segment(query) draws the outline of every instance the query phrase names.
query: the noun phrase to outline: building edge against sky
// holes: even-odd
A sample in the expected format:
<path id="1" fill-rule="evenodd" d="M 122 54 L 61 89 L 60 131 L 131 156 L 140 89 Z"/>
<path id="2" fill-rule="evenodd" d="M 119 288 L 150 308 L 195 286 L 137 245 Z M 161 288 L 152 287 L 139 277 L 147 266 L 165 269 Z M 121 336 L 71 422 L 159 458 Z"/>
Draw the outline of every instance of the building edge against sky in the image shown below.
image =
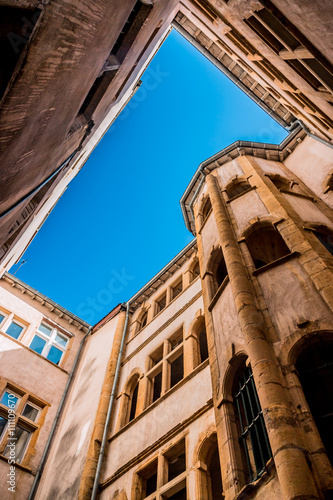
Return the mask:
<path id="1" fill-rule="evenodd" d="M 142 73 L 172 26 L 177 29 L 237 85 L 286 129 L 298 119 L 311 131 L 330 143 L 332 136 L 332 58 L 330 44 L 322 42 L 331 10 L 330 2 L 294 2 L 292 7 L 284 0 L 278 6 L 268 0 L 257 1 L 250 5 L 244 0 L 220 3 L 195 0 L 142 1 L 126 0 L 121 9 L 116 1 L 99 0 L 99 11 L 93 16 L 87 15 L 79 0 L 66 7 L 56 1 L 43 5 L 34 1 L 27 4 L 23 1 L 0 4 L 6 24 L 4 35 L 4 48 L 8 56 L 1 96 L 1 163 L 3 171 L 0 214 L 1 272 L 8 270 L 19 259 L 69 183 L 81 168 L 100 139 L 137 88 Z M 80 47 L 78 51 L 66 51 L 67 44 Z M 49 48 L 44 60 L 40 61 L 40 54 L 45 52 L 45 45 Z M 19 45 L 11 36 L 19 32 Z M 84 40 L 78 33 L 88 33 Z M 52 56 L 56 53 L 63 54 L 58 59 Z M 25 125 L 29 115 L 29 128 Z"/>
<path id="2" fill-rule="evenodd" d="M 330 433 L 327 378 L 333 376 L 328 366 L 332 353 L 332 233 L 332 192 L 327 186 L 333 155 L 332 149 L 308 136 L 299 126 L 279 146 L 237 141 L 201 164 L 181 200 L 185 221 L 197 237 L 125 304 L 117 306 L 93 328 L 16 278 L 5 273 L 0 283 L 2 386 L 0 413 L 4 423 L 10 394 L 16 398 L 16 414 L 18 462 L 16 466 L 16 498 L 65 498 L 157 499 L 190 500 L 223 498 L 330 499 L 333 491 L 331 462 L 333 451 Z M 0 474 L 5 485 L 9 452 L 5 425 L 0 444 Z M 46 462 L 41 458 L 51 436 Z M 56 433 L 51 432 L 61 408 Z M 11 498 L 12 493 L 4 491 L 3 498 Z"/>
<path id="3" fill-rule="evenodd" d="M 0 414 L 0 482 L 5 486 L 12 449 L 9 410 L 15 406 L 15 499 L 76 498 L 203 500 L 252 498 L 257 499 L 311 500 L 332 499 L 332 408 L 331 404 L 333 279 L 332 234 L 332 56 L 327 25 L 331 2 L 254 1 L 209 2 L 205 0 L 124 2 L 120 10 L 114 1 L 98 0 L 90 16 L 79 0 L 69 4 L 56 0 L 46 5 L 33 2 L 0 2 L 11 32 L 18 29 L 23 12 L 31 30 L 7 67 L 1 97 L 2 146 L 7 148 L 0 162 L 6 170 L 2 200 L 3 269 L 24 250 L 71 178 L 83 164 L 110 121 L 130 95 L 143 68 L 172 23 L 291 133 L 280 146 L 237 141 L 200 165 L 181 201 L 185 224 L 197 238 L 125 305 L 119 305 L 92 329 L 89 325 L 10 275 L 4 274 L 0 282 L 0 339 L 1 343 Z M 3 487 L 2 498 L 13 498 L 13 492 Z M 66 52 L 67 43 L 79 50 Z M 41 65 L 40 54 L 49 46 Z"/>

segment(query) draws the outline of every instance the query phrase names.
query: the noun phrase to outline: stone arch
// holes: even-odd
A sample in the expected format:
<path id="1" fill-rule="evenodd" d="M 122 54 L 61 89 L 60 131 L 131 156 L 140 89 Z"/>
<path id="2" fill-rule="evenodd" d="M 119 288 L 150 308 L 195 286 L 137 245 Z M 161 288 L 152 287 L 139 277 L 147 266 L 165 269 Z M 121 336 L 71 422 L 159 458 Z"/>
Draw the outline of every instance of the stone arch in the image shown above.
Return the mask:
<path id="1" fill-rule="evenodd" d="M 196 473 L 196 498 L 199 500 L 218 500 L 222 498 L 223 490 L 220 464 L 216 430 L 209 429 L 206 434 L 205 438 L 199 442 L 195 454 L 195 458 L 193 462 L 197 464 Z"/>
<path id="2" fill-rule="evenodd" d="M 221 247 L 218 245 L 212 247 L 204 275 L 204 277 L 207 281 L 207 286 L 209 294 L 210 300 L 212 300 L 228 274 Z"/>
<path id="3" fill-rule="evenodd" d="M 285 256 L 290 254 L 290 250 L 286 243 L 274 224 L 278 220 L 274 217 L 270 216 L 259 219 L 259 218 L 249 224 L 243 232 L 242 236 L 245 240 L 250 254 L 252 258 L 255 267 L 258 269 Z"/>
<path id="4" fill-rule="evenodd" d="M 230 200 L 242 193 L 247 191 L 252 188 L 252 187 L 248 180 L 246 176 L 240 176 L 236 175 L 231 179 L 229 181 L 223 188 L 226 192 L 228 196 L 229 200 Z"/>
<path id="5" fill-rule="evenodd" d="M 185 363 L 185 373 L 188 374 L 194 369 L 208 358 L 208 349 L 205 319 L 203 312 L 201 310 L 197 311 L 195 319 L 192 322 L 185 337 L 185 357 L 184 355 Z"/>
<path id="6" fill-rule="evenodd" d="M 198 210 L 197 215 L 199 222 L 199 226 L 201 227 L 207 219 L 212 211 L 212 207 L 210 199 L 208 193 L 205 193 L 201 198 Z"/>
<path id="7" fill-rule="evenodd" d="M 142 379 L 142 371 L 138 368 L 134 368 L 131 372 L 126 381 L 120 399 L 119 416 L 118 414 L 117 431 L 136 417 L 138 413 L 138 401 L 141 396 L 140 383 Z"/>

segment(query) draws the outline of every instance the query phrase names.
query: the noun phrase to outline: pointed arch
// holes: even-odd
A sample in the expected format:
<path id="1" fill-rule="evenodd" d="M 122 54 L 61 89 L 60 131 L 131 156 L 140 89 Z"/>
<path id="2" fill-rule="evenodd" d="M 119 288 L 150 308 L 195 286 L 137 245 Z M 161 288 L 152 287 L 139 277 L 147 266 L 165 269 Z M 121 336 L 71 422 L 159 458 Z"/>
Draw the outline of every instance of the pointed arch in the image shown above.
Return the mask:
<path id="1" fill-rule="evenodd" d="M 123 390 L 121 394 L 120 405 L 118 418 L 117 429 L 118 430 L 131 421 L 137 416 L 138 412 L 139 386 L 142 375 L 141 371 L 136 367 L 131 373 L 126 382 Z"/>
<path id="2" fill-rule="evenodd" d="M 199 500 L 220 500 L 223 496 L 223 491 L 220 461 L 216 430 L 210 431 L 200 443 L 197 449 L 195 462 L 199 465 L 196 471 L 196 498 Z"/>

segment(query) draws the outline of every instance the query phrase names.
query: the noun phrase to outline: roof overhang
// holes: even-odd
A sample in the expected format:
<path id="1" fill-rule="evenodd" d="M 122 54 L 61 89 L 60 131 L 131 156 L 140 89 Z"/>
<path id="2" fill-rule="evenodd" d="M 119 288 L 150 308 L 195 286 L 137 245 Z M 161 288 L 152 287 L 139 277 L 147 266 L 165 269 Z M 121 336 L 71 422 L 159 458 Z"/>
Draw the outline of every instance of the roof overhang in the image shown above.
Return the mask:
<path id="1" fill-rule="evenodd" d="M 303 140 L 306 133 L 299 124 L 280 144 L 276 145 L 257 142 L 243 141 L 238 140 L 225 148 L 200 164 L 184 193 L 180 201 L 182 211 L 186 227 L 191 233 L 195 235 L 195 227 L 192 207 L 195 200 L 201 189 L 205 175 L 240 156 L 248 155 L 259 158 L 276 161 L 283 162 L 288 155 L 292 153 L 299 143 Z"/>

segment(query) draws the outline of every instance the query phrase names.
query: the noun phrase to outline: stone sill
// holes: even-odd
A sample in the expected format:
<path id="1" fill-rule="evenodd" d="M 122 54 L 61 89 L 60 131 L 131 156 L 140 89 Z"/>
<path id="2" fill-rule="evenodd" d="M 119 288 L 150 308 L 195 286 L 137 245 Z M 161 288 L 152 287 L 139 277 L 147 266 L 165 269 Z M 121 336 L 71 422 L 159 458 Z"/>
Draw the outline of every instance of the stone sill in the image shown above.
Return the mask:
<path id="1" fill-rule="evenodd" d="M 255 190 L 258 188 L 255 186 L 253 186 L 251 187 L 245 191 L 242 192 L 227 200 L 226 203 L 230 203 L 235 200 L 239 198 L 253 190 Z"/>
<path id="2" fill-rule="evenodd" d="M 293 259 L 299 257 L 299 252 L 292 252 L 276 260 L 257 269 L 252 272 L 252 275 L 255 276 L 264 272 L 268 269 L 278 266 L 284 263 L 285 262 Z"/>
<path id="3" fill-rule="evenodd" d="M 268 482 L 273 474 L 273 470 L 275 470 L 275 466 L 274 459 L 270 458 L 266 465 L 264 470 L 260 477 L 254 481 L 245 485 L 241 490 L 235 497 L 234 500 L 247 500 L 257 492 L 257 491 L 263 484 Z"/>
<path id="4" fill-rule="evenodd" d="M 9 458 L 4 456 L 5 455 L 0 454 L 0 459 L 8 464 L 8 467 L 13 466 L 16 468 L 17 468 L 32 475 L 35 475 L 35 473 L 29 468 L 19 463 L 11 464 L 8 463 Z"/>

